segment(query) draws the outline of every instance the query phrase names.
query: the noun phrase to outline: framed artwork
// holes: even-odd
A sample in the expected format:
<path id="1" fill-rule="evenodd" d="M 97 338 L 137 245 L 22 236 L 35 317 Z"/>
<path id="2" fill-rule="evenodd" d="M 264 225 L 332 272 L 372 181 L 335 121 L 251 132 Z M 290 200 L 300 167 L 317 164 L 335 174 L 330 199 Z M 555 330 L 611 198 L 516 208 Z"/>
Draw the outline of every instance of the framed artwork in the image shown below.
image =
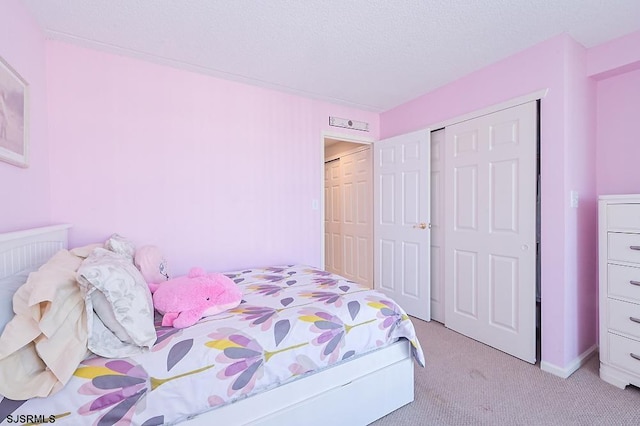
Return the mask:
<path id="1" fill-rule="evenodd" d="M 22 167 L 28 167 L 28 86 L 26 81 L 0 56 L 0 160 Z"/>

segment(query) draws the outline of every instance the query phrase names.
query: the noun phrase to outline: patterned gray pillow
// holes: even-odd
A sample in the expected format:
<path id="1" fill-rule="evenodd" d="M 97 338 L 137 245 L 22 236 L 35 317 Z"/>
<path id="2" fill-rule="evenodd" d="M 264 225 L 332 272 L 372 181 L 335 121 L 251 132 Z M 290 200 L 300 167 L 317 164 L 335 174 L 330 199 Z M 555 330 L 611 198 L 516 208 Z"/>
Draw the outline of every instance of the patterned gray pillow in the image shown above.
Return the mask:
<path id="1" fill-rule="evenodd" d="M 153 304 L 150 291 L 142 275 L 128 258 L 103 248 L 96 248 L 83 262 L 77 272 L 77 279 L 84 296 L 88 321 L 88 347 L 95 354 L 110 358 L 130 356 L 148 349 L 155 343 L 156 335 L 153 321 L 154 317 Z M 105 306 L 99 302 L 98 310 L 94 310 L 94 301 L 103 301 L 105 298 L 108 303 L 106 308 L 111 307 L 110 311 L 105 312 Z M 97 297 L 93 293 L 98 292 L 103 294 Z"/>
<path id="2" fill-rule="evenodd" d="M 114 233 L 106 240 L 104 244 L 104 248 L 113 252 L 119 254 L 128 258 L 132 263 L 133 261 L 136 250 L 135 244 L 128 239 L 116 233 Z"/>

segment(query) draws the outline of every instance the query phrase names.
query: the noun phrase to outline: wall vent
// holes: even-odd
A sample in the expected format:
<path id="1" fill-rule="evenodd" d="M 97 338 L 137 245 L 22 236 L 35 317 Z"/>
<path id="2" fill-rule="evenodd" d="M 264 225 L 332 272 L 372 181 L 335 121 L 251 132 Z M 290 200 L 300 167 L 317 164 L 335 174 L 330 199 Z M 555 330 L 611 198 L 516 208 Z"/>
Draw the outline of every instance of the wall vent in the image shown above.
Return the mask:
<path id="1" fill-rule="evenodd" d="M 369 132 L 369 124 L 366 122 L 357 121 L 349 119 L 335 117 L 329 116 L 329 125 L 331 126 L 345 128 L 362 131 Z"/>

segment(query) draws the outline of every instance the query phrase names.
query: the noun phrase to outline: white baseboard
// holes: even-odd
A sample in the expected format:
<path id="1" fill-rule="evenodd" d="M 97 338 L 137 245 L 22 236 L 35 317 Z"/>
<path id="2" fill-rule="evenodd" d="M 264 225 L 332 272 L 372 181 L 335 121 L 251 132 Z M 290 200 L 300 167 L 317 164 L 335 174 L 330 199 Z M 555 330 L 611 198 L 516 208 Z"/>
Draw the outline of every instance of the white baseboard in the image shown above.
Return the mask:
<path id="1" fill-rule="evenodd" d="M 595 354 L 598 345 L 594 344 L 594 345 L 581 354 L 572 361 L 567 367 L 563 368 L 554 365 L 543 361 L 542 360 L 540 366 L 541 370 L 562 378 L 567 378 L 587 362 L 590 357 Z"/>

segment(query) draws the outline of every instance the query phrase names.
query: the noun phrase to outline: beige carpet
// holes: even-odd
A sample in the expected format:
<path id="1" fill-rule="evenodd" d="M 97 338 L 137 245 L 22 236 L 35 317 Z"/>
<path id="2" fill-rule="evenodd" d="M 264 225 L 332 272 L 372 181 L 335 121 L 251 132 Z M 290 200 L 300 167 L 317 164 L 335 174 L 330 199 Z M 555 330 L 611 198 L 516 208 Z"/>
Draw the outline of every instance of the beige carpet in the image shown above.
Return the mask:
<path id="1" fill-rule="evenodd" d="M 599 362 L 597 354 L 566 380 L 542 371 L 538 365 L 532 365 L 445 328 L 442 324 L 433 321 L 429 323 L 413 319 L 421 343 L 425 352 L 427 368 L 415 367 L 415 401 L 373 423 L 374 426 L 457 425 L 640 425 L 640 389 L 632 386 L 621 390 L 601 380 L 598 375 Z"/>

